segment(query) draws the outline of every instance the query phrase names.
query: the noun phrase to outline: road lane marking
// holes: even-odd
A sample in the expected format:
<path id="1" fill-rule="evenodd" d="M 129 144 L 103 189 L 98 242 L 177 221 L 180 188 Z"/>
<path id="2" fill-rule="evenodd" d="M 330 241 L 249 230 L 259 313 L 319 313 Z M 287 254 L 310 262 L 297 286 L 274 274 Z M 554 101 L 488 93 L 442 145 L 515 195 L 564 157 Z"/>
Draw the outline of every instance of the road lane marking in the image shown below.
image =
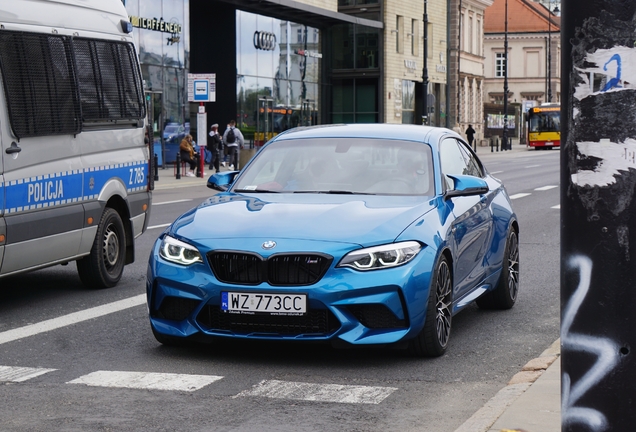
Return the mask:
<path id="1" fill-rule="evenodd" d="M 527 168 L 532 168 L 539 167 L 543 166 L 538 164 L 536 165 L 531 165 L 524 167 Z"/>
<path id="2" fill-rule="evenodd" d="M 284 399 L 342 403 L 353 403 L 378 404 L 394 392 L 398 388 L 386 387 L 356 386 L 348 385 L 326 384 L 317 384 L 271 380 L 264 380 L 249 390 L 244 391 L 232 397 L 234 398 L 256 396 L 280 399 Z"/>
<path id="3" fill-rule="evenodd" d="M 193 392 L 223 378 L 222 376 L 163 373 L 135 372 L 121 371 L 96 371 L 68 382 L 66 384 L 82 384 L 94 387 L 113 387 L 118 388 L 141 389 L 164 390 Z"/>
<path id="4" fill-rule="evenodd" d="M 76 312 L 56 318 L 51 319 L 32 324 L 0 333 L 0 344 L 2 344 L 43 333 L 85 321 L 141 305 L 146 303 L 146 294 L 142 294 L 137 296 Z"/>
<path id="5" fill-rule="evenodd" d="M 192 199 L 181 199 L 179 200 L 168 201 L 164 202 L 152 203 L 153 206 L 170 204 L 186 202 L 192 201 Z"/>
<path id="6" fill-rule="evenodd" d="M 560 203 L 559 205 L 553 206 L 550 208 L 555 209 L 560 209 Z"/>
<path id="7" fill-rule="evenodd" d="M 164 228 L 172 224 L 170 223 L 165 223 L 167 224 L 162 224 L 158 225 L 150 226 L 147 227 L 147 230 L 160 228 Z"/>
<path id="8" fill-rule="evenodd" d="M 517 194 L 511 195 L 509 198 L 512 200 L 525 197 L 531 195 L 530 193 L 519 193 Z"/>
<path id="9" fill-rule="evenodd" d="M 536 191 L 545 191 L 553 189 L 559 187 L 556 185 L 548 185 L 539 188 L 533 189 Z"/>
<path id="10" fill-rule="evenodd" d="M 503 173 L 505 171 L 494 171 L 489 173 L 492 175 L 499 174 L 499 173 Z"/>
<path id="11" fill-rule="evenodd" d="M 34 368 L 24 367 L 18 367 L 0 366 L 0 382 L 23 382 L 36 377 L 48 373 L 57 369 Z"/>

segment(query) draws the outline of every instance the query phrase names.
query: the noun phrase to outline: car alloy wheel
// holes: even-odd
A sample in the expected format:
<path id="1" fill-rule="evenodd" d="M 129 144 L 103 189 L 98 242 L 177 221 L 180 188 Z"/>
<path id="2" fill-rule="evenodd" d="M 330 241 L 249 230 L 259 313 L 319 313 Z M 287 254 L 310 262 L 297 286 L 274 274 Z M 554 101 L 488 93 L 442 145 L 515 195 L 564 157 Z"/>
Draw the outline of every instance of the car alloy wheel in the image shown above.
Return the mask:
<path id="1" fill-rule="evenodd" d="M 437 357 L 443 355 L 448 345 L 451 330 L 452 318 L 452 275 L 448 259 L 443 255 L 437 263 L 433 271 L 427 306 L 424 326 L 418 335 L 410 341 L 409 348 L 409 352 L 414 355 L 422 357 Z"/>

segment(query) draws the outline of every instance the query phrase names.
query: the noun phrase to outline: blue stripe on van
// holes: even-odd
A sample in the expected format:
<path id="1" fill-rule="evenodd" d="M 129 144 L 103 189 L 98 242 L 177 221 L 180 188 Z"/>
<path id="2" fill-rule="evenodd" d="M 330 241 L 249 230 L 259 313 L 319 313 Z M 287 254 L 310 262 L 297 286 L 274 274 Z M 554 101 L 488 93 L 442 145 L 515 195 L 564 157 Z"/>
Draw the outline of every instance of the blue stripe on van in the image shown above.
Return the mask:
<path id="1" fill-rule="evenodd" d="M 146 190 L 147 186 L 148 166 L 147 160 L 127 163 L 97 167 L 81 170 L 68 171 L 21 179 L 5 183 L 6 213 L 11 214 L 44 208 L 54 207 L 96 199 L 106 183 L 114 178 L 120 178 L 129 193 Z"/>

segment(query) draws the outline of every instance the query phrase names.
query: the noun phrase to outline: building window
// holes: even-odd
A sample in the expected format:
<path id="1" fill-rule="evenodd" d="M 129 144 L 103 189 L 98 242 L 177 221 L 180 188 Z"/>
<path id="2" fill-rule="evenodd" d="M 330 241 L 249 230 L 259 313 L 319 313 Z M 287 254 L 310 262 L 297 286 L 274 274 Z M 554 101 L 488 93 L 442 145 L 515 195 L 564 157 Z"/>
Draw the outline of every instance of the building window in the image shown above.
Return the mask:
<path id="1" fill-rule="evenodd" d="M 414 124 L 415 98 L 415 82 L 406 80 L 402 80 L 402 124 Z"/>
<path id="2" fill-rule="evenodd" d="M 468 20 L 468 51 L 469 53 L 473 53 L 475 52 L 474 47 L 474 38 L 475 40 L 474 33 L 473 22 L 473 18 L 471 15 Z"/>
<path id="3" fill-rule="evenodd" d="M 333 26 L 332 50 L 333 54 L 333 69 L 367 69 L 379 67 L 379 43 L 380 33 L 379 29 L 365 26 L 350 24 Z"/>
<path id="4" fill-rule="evenodd" d="M 506 62 L 505 53 L 501 52 L 502 53 L 496 53 L 495 66 L 495 77 L 501 78 L 505 76 L 506 67 L 505 62 Z"/>
<path id="5" fill-rule="evenodd" d="M 307 39 L 307 28 L 305 27 L 303 28 L 298 28 L 297 31 L 297 43 L 305 43 L 305 42 Z"/>
<path id="6" fill-rule="evenodd" d="M 466 42 L 465 40 L 467 36 L 466 33 L 467 33 L 465 29 L 466 27 L 465 13 L 461 13 L 460 22 L 460 26 L 463 31 L 463 34 L 461 35 L 460 42 L 460 50 L 465 52 L 466 48 Z"/>
<path id="7" fill-rule="evenodd" d="M 333 79 L 333 90 L 331 120 L 332 123 L 377 123 L 379 119 L 378 96 L 378 79 L 372 78 L 354 78 L 350 79 Z"/>
<path id="8" fill-rule="evenodd" d="M 476 39 L 477 43 L 477 49 L 476 54 L 481 56 L 482 55 L 483 55 L 482 51 L 482 47 L 483 31 L 481 21 L 479 18 L 477 21 L 477 35 Z"/>
<path id="9" fill-rule="evenodd" d="M 394 32 L 396 35 L 396 52 L 402 54 L 404 51 L 403 41 L 404 29 L 404 17 L 397 15 L 396 18 L 396 28 Z"/>
<path id="10" fill-rule="evenodd" d="M 419 39 L 418 28 L 419 30 L 418 21 L 419 20 L 413 19 L 411 21 L 411 31 L 410 35 L 411 39 L 411 55 L 416 56 L 418 56 L 419 47 L 417 43 Z"/>

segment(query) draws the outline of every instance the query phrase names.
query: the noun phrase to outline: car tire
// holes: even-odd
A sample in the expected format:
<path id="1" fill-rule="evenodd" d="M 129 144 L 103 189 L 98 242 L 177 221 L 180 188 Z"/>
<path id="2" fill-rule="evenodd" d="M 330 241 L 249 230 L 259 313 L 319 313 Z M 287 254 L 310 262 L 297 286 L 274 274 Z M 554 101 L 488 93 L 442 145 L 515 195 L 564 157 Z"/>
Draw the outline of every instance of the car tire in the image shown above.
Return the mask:
<path id="1" fill-rule="evenodd" d="M 114 287 L 119 281 L 123 273 L 126 255 L 126 238 L 123 223 L 118 213 L 113 208 L 106 208 L 102 215 L 92 247 L 89 255 L 77 261 L 77 267 L 79 276 L 84 285 L 90 288 L 98 289 Z"/>
<path id="2" fill-rule="evenodd" d="M 442 255 L 435 267 L 431 282 L 428 299 L 424 327 L 416 337 L 410 341 L 409 352 L 414 355 L 421 357 L 437 357 L 443 355 L 447 349 L 451 329 L 452 317 L 452 275 L 450 265 L 447 258 Z"/>
<path id="3" fill-rule="evenodd" d="M 483 309 L 494 309 L 505 310 L 513 307 L 517 299 L 519 286 L 519 248 L 518 235 L 514 228 L 511 227 L 508 234 L 504 251 L 504 255 L 501 276 L 495 289 L 479 297 L 476 301 L 477 305 Z"/>

